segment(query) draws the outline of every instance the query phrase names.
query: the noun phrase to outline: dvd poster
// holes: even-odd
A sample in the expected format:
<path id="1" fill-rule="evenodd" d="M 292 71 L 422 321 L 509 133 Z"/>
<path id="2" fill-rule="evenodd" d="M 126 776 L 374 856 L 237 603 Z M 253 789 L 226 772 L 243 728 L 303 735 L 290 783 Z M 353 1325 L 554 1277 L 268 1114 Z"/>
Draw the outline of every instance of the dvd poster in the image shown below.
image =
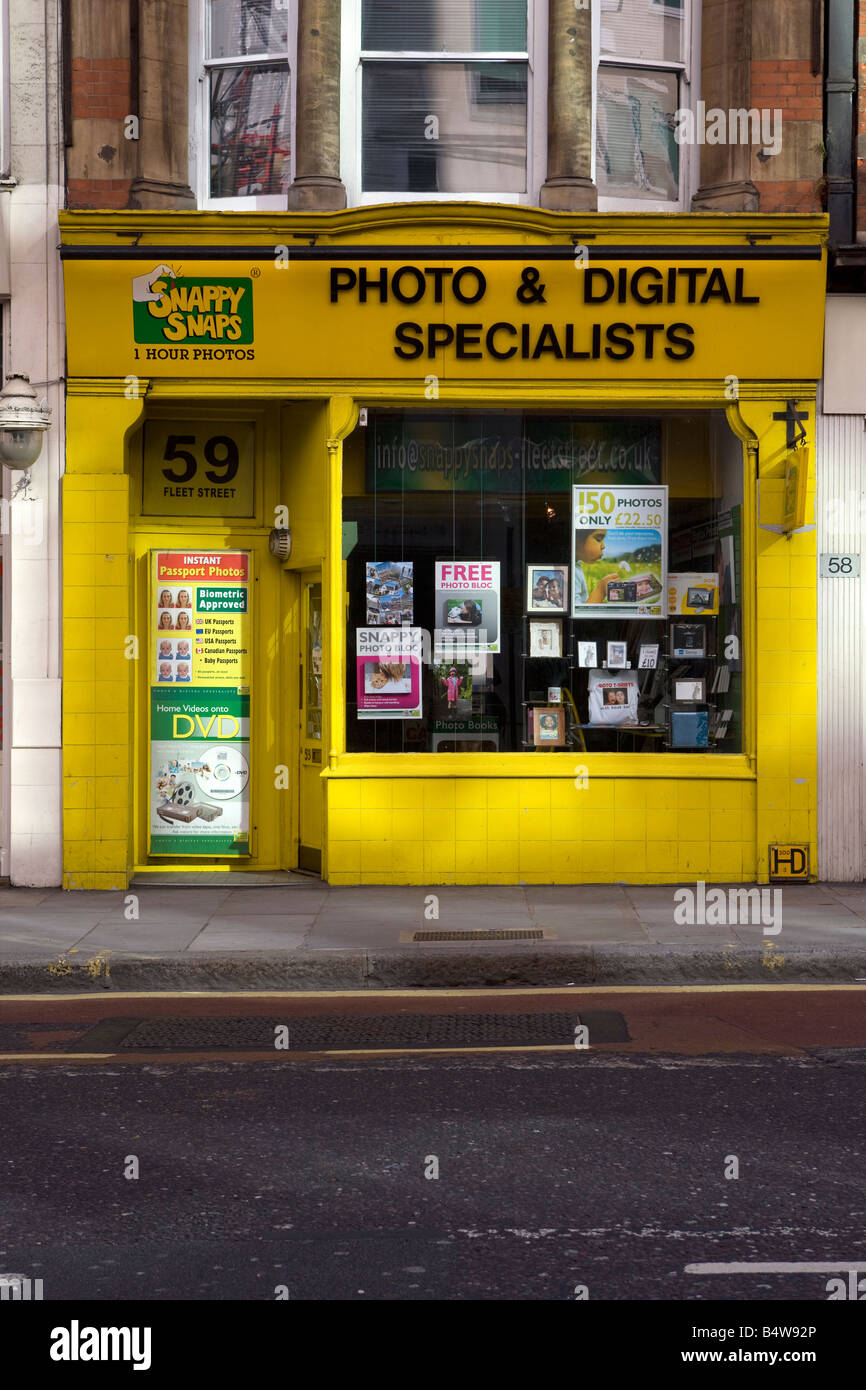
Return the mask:
<path id="1" fill-rule="evenodd" d="M 368 626 L 411 626 L 414 618 L 413 563 L 400 561 L 386 562 L 381 561 L 366 563 L 366 619 Z"/>
<path id="2" fill-rule="evenodd" d="M 572 617 L 590 618 L 616 617 L 630 619 L 664 618 L 667 611 L 667 526 L 668 488 L 661 486 L 643 486 L 596 488 L 576 485 L 573 489 L 572 532 Z"/>
<path id="3" fill-rule="evenodd" d="M 363 628 L 357 630 L 356 663 L 357 709 L 359 719 L 420 719 L 422 715 L 421 677 L 422 661 L 422 630 L 417 628 Z"/>
<path id="4" fill-rule="evenodd" d="M 437 650 L 464 648 L 468 652 L 474 649 L 494 653 L 500 653 L 500 565 L 498 561 L 448 561 L 435 564 L 435 630 L 434 643 Z"/>

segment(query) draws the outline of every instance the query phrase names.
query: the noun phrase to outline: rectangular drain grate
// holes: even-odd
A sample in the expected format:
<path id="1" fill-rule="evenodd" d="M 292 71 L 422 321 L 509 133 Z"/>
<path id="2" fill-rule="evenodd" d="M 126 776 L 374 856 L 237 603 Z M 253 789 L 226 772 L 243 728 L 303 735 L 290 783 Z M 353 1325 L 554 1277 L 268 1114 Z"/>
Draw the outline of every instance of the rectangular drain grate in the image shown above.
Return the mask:
<path id="1" fill-rule="evenodd" d="M 416 931 L 411 934 L 412 942 L 455 941 L 470 941 L 543 940 L 546 935 L 542 929 L 517 929 L 513 930 L 468 930 Z"/>
<path id="2" fill-rule="evenodd" d="M 622 1014 L 611 1011 L 507 1014 L 416 1014 L 361 1016 L 329 1016 L 297 1019 L 193 1017 L 112 1020 L 109 1028 L 99 1023 L 67 1051 L 203 1051 L 215 1050 L 275 1052 L 276 1028 L 288 1028 L 288 1052 L 418 1047 L 490 1047 L 516 1045 L 573 1045 L 575 1025 L 584 1024 L 589 1028 L 589 1044 L 629 1040 Z"/>

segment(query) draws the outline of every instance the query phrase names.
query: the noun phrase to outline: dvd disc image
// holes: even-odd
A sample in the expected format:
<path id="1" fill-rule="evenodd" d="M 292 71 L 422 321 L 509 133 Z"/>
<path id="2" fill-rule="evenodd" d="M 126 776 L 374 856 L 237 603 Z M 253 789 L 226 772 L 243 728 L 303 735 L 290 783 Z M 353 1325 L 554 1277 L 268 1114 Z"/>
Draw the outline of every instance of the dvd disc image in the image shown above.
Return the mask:
<path id="1" fill-rule="evenodd" d="M 246 759 L 237 749 L 217 746 L 206 749 L 201 756 L 201 767 L 196 770 L 196 777 L 202 791 L 208 796 L 216 800 L 227 800 L 240 795 L 246 787 L 249 777 L 249 767 Z"/>

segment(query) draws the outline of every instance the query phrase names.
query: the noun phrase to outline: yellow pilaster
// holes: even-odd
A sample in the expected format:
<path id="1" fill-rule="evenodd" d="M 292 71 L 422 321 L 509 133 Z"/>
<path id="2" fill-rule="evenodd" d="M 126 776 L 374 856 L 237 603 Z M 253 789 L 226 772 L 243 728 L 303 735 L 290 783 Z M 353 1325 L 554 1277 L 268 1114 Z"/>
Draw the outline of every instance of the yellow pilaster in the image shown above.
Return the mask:
<path id="1" fill-rule="evenodd" d="M 755 878 L 768 882 L 768 852 L 770 844 L 809 844 L 811 877 L 818 877 L 817 850 L 817 589 L 814 446 L 811 450 L 805 528 L 789 535 L 781 533 L 788 448 L 786 422 L 773 417 L 786 411 L 788 396 L 742 404 L 740 414 L 752 434 L 757 448 L 746 452 L 757 461 L 754 489 L 755 517 L 753 528 L 745 527 L 755 538 L 754 642 L 746 631 L 746 653 L 754 653 L 750 680 L 755 784 L 756 852 Z M 808 416 L 801 423 L 811 444 L 815 438 L 815 400 L 798 396 L 796 409 Z M 743 572 L 751 573 L 747 561 Z"/>
<path id="2" fill-rule="evenodd" d="M 63 612 L 64 692 L 63 708 L 64 888 L 124 888 L 128 883 L 131 762 L 130 730 L 132 685 L 138 654 L 130 618 L 128 477 L 125 472 L 125 439 L 141 416 L 146 383 L 138 383 L 139 396 L 124 394 L 132 388 L 122 381 L 72 384 L 67 403 L 67 460 L 63 486 Z"/>

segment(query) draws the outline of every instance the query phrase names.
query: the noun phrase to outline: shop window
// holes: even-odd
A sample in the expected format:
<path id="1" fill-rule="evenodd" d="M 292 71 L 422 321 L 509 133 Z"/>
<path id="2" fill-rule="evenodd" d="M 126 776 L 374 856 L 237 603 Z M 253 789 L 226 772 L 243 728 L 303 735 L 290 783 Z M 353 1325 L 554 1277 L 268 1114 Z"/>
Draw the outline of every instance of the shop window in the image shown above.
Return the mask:
<path id="1" fill-rule="evenodd" d="M 630 204 L 642 210 L 676 210 L 686 205 L 692 168 L 691 149 L 677 142 L 677 112 L 691 108 L 695 96 L 691 74 L 697 51 L 698 0 L 601 0 L 594 37 L 596 57 L 596 122 L 595 165 L 600 208 L 612 210 Z"/>
<path id="2" fill-rule="evenodd" d="M 291 181 L 292 127 L 290 52 L 294 40 L 293 7 L 287 0 L 200 0 L 204 61 L 198 117 L 202 135 L 202 195 L 206 202 L 226 207 L 285 208 L 285 194 Z"/>
<path id="3" fill-rule="evenodd" d="M 350 127 L 344 125 L 347 186 L 371 202 L 387 194 L 404 197 L 471 196 L 520 201 L 529 189 L 529 114 L 532 96 L 530 21 L 538 7 L 532 0 L 402 0 L 359 0 L 344 6 L 347 78 L 358 83 L 357 91 L 346 85 L 344 108 L 349 120 L 358 102 L 360 129 L 354 142 Z"/>
<path id="4" fill-rule="evenodd" d="M 348 595 L 347 662 L 347 747 L 349 752 L 686 752 L 742 752 L 742 450 L 721 415 L 587 416 L 506 412 L 369 411 L 368 422 L 346 445 L 343 519 Z"/>

